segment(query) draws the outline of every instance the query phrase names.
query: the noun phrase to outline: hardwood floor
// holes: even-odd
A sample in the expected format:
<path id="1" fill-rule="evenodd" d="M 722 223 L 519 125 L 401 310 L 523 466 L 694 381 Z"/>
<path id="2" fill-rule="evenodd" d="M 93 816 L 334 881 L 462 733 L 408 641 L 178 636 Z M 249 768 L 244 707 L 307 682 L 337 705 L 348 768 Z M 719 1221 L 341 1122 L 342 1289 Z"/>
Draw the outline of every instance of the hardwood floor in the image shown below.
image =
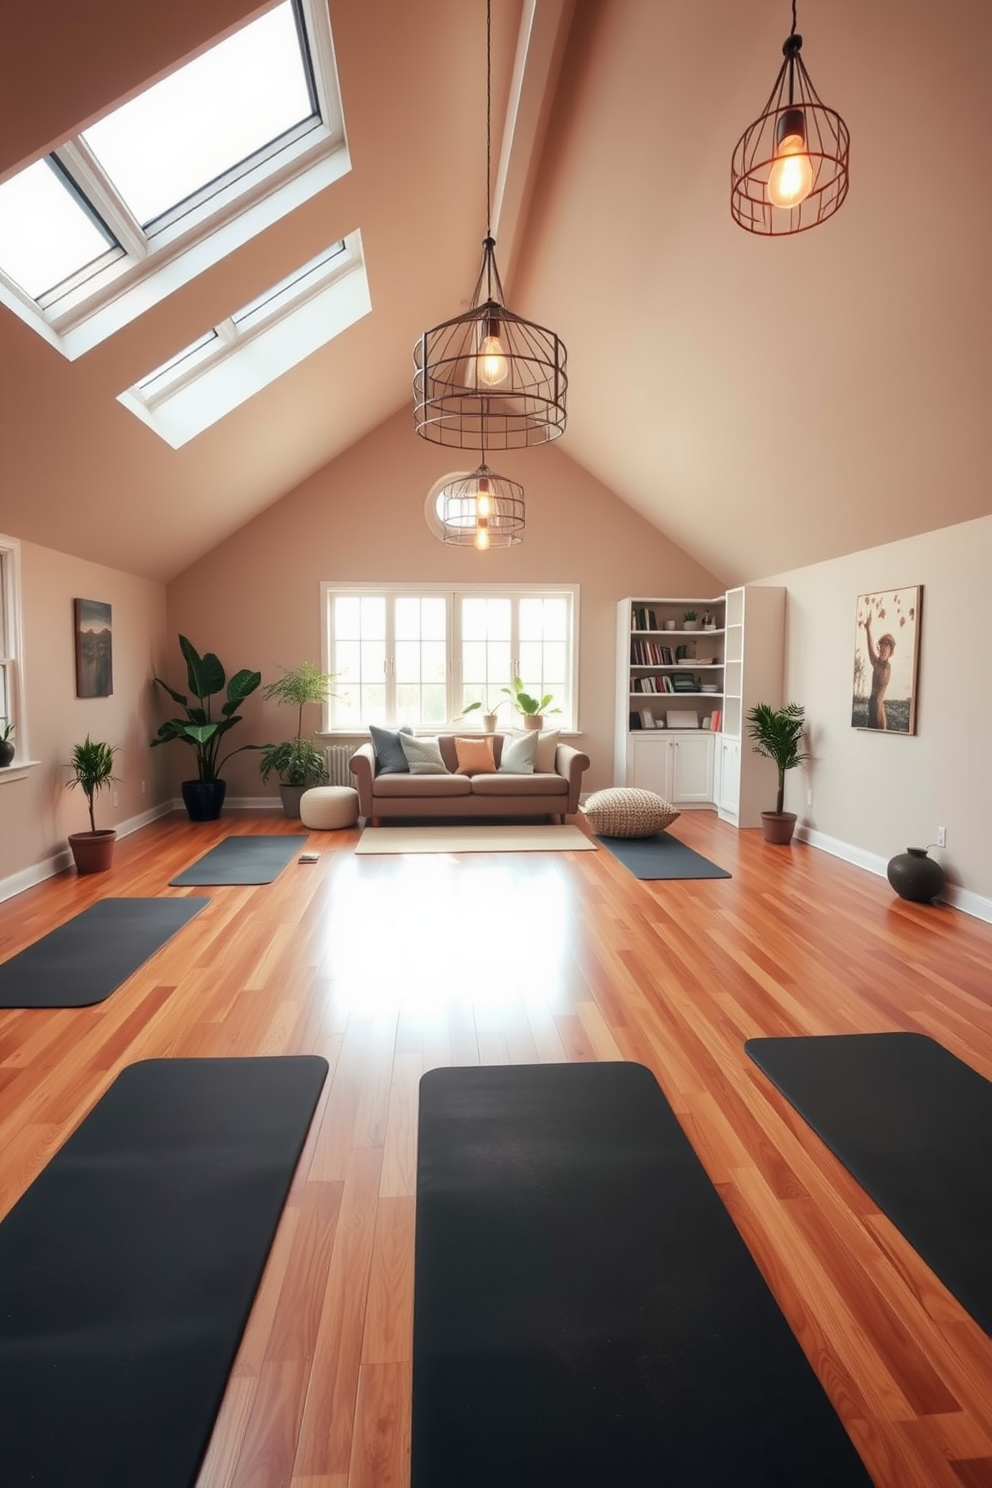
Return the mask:
<path id="1" fill-rule="evenodd" d="M 926 1032 L 992 1079 L 992 927 L 948 909 L 898 901 L 885 882 L 801 844 L 775 849 L 703 812 L 683 814 L 674 833 L 733 873 L 729 880 L 638 883 L 607 852 L 355 858 L 357 830 L 309 834 L 318 863 L 289 866 L 271 886 L 170 890 L 169 876 L 229 832 L 300 830 L 298 822 L 241 812 L 199 827 L 176 814 L 119 843 L 113 873 L 79 880 L 70 872 L 0 905 L 0 958 L 4 959 L 102 896 L 206 894 L 212 903 L 106 1002 L 90 1009 L 0 1011 L 0 1213 L 4 1215 L 124 1065 L 144 1057 L 322 1053 L 332 1066 L 200 1477 L 201 1488 L 391 1488 L 408 1484 L 417 1083 L 426 1068 L 447 1064 L 631 1058 L 653 1069 L 880 1488 L 992 1488 L 992 1344 L 742 1051 L 748 1036 L 903 1029 Z"/>

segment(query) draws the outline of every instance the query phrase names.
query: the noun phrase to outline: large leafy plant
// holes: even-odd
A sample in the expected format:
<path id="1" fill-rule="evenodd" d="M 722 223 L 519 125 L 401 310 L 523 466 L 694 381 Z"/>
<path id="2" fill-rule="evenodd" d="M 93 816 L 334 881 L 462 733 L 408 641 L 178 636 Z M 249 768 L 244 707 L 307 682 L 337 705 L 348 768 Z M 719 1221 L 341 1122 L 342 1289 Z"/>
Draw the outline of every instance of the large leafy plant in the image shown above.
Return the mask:
<path id="1" fill-rule="evenodd" d="M 790 703 L 777 711 L 766 704 L 757 704 L 747 712 L 748 736 L 752 743 L 754 752 L 772 760 L 778 768 L 778 786 L 775 813 L 783 813 L 785 780 L 786 772 L 809 759 L 810 755 L 801 748 L 805 733 L 805 714 L 803 705 Z"/>
<path id="2" fill-rule="evenodd" d="M 327 779 L 327 769 L 324 754 L 311 739 L 303 737 L 303 710 L 305 706 L 322 702 L 332 695 L 330 688 L 336 674 L 321 673 L 313 663 L 305 660 L 292 669 L 283 668 L 283 676 L 266 686 L 262 694 L 266 700 L 273 699 L 279 704 L 297 707 L 297 728 L 293 740 L 262 746 L 260 765 L 262 779 L 266 782 L 273 771 L 277 773 L 282 784 L 290 786 L 310 786 L 323 784 Z"/>
<path id="3" fill-rule="evenodd" d="M 561 711 L 559 707 L 548 707 L 553 701 L 553 695 L 549 693 L 540 698 L 530 695 L 525 691 L 522 681 L 519 677 L 514 677 L 512 687 L 504 687 L 500 689 L 510 697 L 514 707 L 522 714 L 526 716 L 533 716 L 542 715 L 547 712 L 552 713 L 557 713 Z"/>
<path id="4" fill-rule="evenodd" d="M 173 718 L 162 724 L 151 742 L 152 747 L 178 739 L 195 747 L 199 781 L 208 783 L 219 780 L 222 767 L 233 755 L 258 746 L 247 744 L 219 756 L 222 737 L 242 719 L 238 709 L 247 697 L 260 686 L 261 672 L 241 669 L 228 681 L 224 668 L 215 653 L 207 653 L 201 657 L 187 638 L 179 635 L 180 647 L 187 666 L 187 682 L 189 693 L 195 701 L 173 689 L 161 678 L 154 679 L 185 712 L 185 718 Z M 220 717 L 214 717 L 213 699 L 220 695 L 226 696 L 219 710 Z"/>
<path id="5" fill-rule="evenodd" d="M 66 783 L 67 788 L 80 786 L 87 800 L 91 832 L 96 832 L 94 810 L 94 798 L 102 790 L 107 789 L 117 780 L 113 775 L 114 756 L 118 751 L 118 747 L 99 741 L 92 741 L 87 733 L 85 740 L 75 745 L 68 766 L 73 773 Z"/>

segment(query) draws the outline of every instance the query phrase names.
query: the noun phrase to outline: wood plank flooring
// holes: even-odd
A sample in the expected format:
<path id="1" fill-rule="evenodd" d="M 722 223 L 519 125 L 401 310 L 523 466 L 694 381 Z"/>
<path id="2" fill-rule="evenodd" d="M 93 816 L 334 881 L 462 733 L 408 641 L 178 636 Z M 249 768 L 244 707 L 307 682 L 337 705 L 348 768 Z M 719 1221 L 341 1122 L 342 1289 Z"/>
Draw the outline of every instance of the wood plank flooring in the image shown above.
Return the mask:
<path id="1" fill-rule="evenodd" d="M 654 1071 L 880 1488 L 992 1488 L 992 1344 L 742 1051 L 749 1035 L 904 1030 L 926 1032 L 992 1079 L 992 927 L 941 906 L 915 906 L 895 898 L 886 882 L 797 843 L 783 850 L 701 812 L 683 814 L 674 833 L 733 873 L 729 880 L 639 883 L 608 852 L 355 858 L 356 830 L 309 834 L 317 864 L 291 864 L 271 886 L 170 890 L 167 879 L 229 832 L 301 830 L 273 814 L 231 813 L 219 823 L 193 825 L 175 814 L 120 842 L 112 873 L 79 879 L 70 872 L 0 905 L 0 956 L 3 960 L 102 896 L 206 894 L 212 903 L 110 998 L 93 1009 L 0 1011 L 0 1216 L 8 1210 L 125 1064 L 147 1057 L 321 1053 L 332 1067 L 201 1474 L 199 1488 L 403 1488 L 408 1485 L 417 1084 L 424 1070 L 442 1064 L 636 1059 Z"/>

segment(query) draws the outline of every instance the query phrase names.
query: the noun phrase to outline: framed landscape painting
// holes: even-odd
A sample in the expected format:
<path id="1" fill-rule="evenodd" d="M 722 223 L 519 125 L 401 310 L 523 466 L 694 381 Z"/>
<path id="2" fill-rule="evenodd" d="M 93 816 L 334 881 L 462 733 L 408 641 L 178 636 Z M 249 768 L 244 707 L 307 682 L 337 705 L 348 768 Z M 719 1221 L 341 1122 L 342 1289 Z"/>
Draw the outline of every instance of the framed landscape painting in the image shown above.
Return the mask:
<path id="1" fill-rule="evenodd" d="M 852 710 L 851 724 L 853 728 L 915 735 L 918 656 L 922 585 L 859 595 L 857 601 Z"/>
<path id="2" fill-rule="evenodd" d="M 99 697 L 113 695 L 112 644 L 112 620 L 111 605 L 95 601 L 76 598 L 74 602 L 75 636 L 76 697 Z"/>

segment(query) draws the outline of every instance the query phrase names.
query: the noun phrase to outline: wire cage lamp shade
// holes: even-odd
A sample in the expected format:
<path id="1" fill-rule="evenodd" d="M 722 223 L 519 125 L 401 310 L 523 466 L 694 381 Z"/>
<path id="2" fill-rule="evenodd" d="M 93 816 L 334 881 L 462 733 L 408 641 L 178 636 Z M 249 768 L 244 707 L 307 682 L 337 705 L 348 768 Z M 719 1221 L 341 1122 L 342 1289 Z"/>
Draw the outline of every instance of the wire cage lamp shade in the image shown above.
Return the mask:
<path id="1" fill-rule="evenodd" d="M 734 149 L 731 176 L 731 214 L 740 227 L 753 233 L 770 236 L 790 235 L 815 227 L 836 213 L 847 197 L 850 136 L 845 122 L 835 110 L 824 105 L 815 91 L 801 56 L 802 37 L 796 33 L 796 16 L 793 2 L 793 28 L 783 46 L 784 60 L 763 113 L 747 128 Z"/>
<path id="2" fill-rule="evenodd" d="M 506 449 L 536 446 L 559 437 L 566 427 L 567 348 L 556 334 L 508 310 L 496 264 L 494 239 L 489 235 L 484 239 L 482 268 L 468 311 L 425 332 L 414 348 L 414 407 L 416 432 L 427 440 L 444 446 L 473 449 Z"/>
<path id="3" fill-rule="evenodd" d="M 437 498 L 437 512 L 445 544 L 462 547 L 474 547 L 480 550 L 509 547 L 521 543 L 525 523 L 525 503 L 523 486 L 495 473 L 484 462 L 470 475 L 451 480 L 440 491 Z"/>

